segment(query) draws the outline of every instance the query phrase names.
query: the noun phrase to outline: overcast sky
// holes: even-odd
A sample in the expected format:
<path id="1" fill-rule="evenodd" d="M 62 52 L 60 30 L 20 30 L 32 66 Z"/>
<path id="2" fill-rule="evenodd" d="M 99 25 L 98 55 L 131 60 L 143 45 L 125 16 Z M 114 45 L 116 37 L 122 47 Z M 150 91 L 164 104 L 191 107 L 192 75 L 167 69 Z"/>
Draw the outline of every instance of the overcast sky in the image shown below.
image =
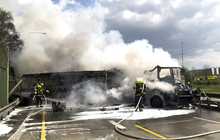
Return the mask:
<path id="1" fill-rule="evenodd" d="M 19 64 L 24 63 L 22 67 L 31 67 L 37 63 L 25 63 L 24 60 L 41 60 L 48 63 L 40 70 L 47 69 L 47 71 L 57 71 L 53 69 L 61 71 L 71 70 L 71 67 L 79 67 L 73 70 L 100 69 L 107 68 L 114 67 L 124 65 L 129 66 L 140 61 L 142 65 L 151 65 L 146 68 L 153 68 L 154 65 L 182 66 L 182 55 L 183 57 L 183 65 L 190 69 L 194 67 L 197 69 L 203 68 L 205 64 L 214 67 L 220 66 L 220 51 L 219 47 L 220 43 L 220 0 L 124 0 L 36 0 L 0 0 L 0 6 L 6 10 L 10 10 L 15 18 L 14 22 L 18 31 L 20 32 L 21 38 L 25 40 L 25 51 L 28 52 L 19 57 Z M 130 51 L 135 52 L 133 46 L 146 53 L 142 54 L 137 53 L 136 55 L 148 55 L 145 57 L 134 57 L 130 57 L 131 53 Z M 113 61 L 119 61 L 120 53 L 125 56 L 129 56 L 130 59 L 126 58 L 126 62 L 112 64 Z M 97 63 L 104 66 L 88 67 L 84 65 L 93 65 Z M 68 62 L 64 69 L 59 69 L 64 62 Z M 46 35 L 34 33 L 31 32 L 45 32 Z M 138 45 L 143 46 L 151 50 L 140 48 Z M 156 53 L 159 49 L 163 53 Z M 153 51 L 150 54 L 144 51 Z M 106 58 L 107 56 L 115 58 L 113 59 Z M 69 53 L 74 53 L 74 55 L 69 56 Z M 28 72 L 35 71 L 31 68 Z M 129 60 L 134 62 L 128 64 Z M 77 44 L 77 48 L 73 45 Z M 60 50 L 65 47 L 65 50 Z M 106 53 L 112 51 L 113 53 Z M 66 47 L 70 46 L 73 48 Z"/>
<path id="2" fill-rule="evenodd" d="M 183 48 L 183 64 L 187 67 L 203 68 L 204 65 L 210 65 L 210 67 L 214 67 L 219 66 L 220 61 L 219 57 L 220 37 L 219 33 L 220 29 L 220 1 L 218 0 L 145 0 L 131 0 L 127 1 L 117 0 L 100 0 L 99 2 L 108 9 L 109 13 L 106 15 L 105 20 L 107 24 L 107 30 L 111 30 L 114 29 L 119 31 L 123 36 L 125 42 L 131 42 L 137 39 L 145 39 L 149 40 L 149 43 L 155 47 L 160 47 L 169 52 L 173 58 L 177 58 L 182 66 L 182 46 Z"/>

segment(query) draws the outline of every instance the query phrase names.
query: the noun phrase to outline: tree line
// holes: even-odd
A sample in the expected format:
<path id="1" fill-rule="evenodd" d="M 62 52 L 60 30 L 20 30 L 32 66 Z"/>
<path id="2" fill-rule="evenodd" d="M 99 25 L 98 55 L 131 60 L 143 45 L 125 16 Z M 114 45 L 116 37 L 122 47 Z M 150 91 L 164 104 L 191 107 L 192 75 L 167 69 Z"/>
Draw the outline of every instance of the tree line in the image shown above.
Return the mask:
<path id="1" fill-rule="evenodd" d="M 197 69 L 197 70 L 194 68 L 193 67 L 190 71 L 188 68 L 184 67 L 185 75 L 185 80 L 186 84 L 189 82 L 196 85 L 216 85 L 220 83 L 220 79 L 218 75 L 215 75 L 213 79 L 213 77 L 212 70 L 211 72 L 211 67 L 209 65 L 205 65 L 204 64 L 203 69 Z M 212 79 L 209 78 L 212 77 Z"/>
<path id="2" fill-rule="evenodd" d="M 24 45 L 24 41 L 20 38 L 20 34 L 17 31 L 13 22 L 14 20 L 14 19 L 11 12 L 3 9 L 3 8 L 0 7 L 0 40 L 4 45 L 8 46 L 10 53 L 14 53 L 19 52 L 21 51 Z"/>

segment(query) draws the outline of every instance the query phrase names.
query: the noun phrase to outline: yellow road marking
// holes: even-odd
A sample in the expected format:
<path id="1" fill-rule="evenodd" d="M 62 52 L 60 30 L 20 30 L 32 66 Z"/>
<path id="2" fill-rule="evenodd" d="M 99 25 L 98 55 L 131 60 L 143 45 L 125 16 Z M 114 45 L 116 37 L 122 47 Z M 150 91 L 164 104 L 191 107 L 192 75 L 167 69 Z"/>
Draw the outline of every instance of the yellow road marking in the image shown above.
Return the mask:
<path id="1" fill-rule="evenodd" d="M 41 136 L 41 140 L 45 140 L 45 111 L 43 111 L 42 118 L 42 125 Z"/>
<path id="2" fill-rule="evenodd" d="M 149 130 L 138 125 L 134 125 L 137 127 L 150 133 L 154 135 L 163 139 L 167 139 L 167 138 L 156 133 Z"/>

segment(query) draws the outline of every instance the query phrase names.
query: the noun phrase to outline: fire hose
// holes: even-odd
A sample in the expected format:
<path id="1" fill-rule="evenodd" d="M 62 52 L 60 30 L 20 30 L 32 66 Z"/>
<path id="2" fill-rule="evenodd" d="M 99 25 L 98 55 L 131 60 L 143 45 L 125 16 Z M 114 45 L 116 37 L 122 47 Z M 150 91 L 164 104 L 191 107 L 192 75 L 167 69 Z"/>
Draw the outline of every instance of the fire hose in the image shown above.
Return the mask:
<path id="1" fill-rule="evenodd" d="M 45 101 L 44 107 L 42 109 L 35 112 L 27 116 L 26 119 L 25 119 L 17 130 L 8 140 L 10 140 L 19 132 L 23 125 L 26 121 L 28 119 L 32 116 L 37 114 L 38 113 L 42 111 L 46 108 L 47 103 L 47 99 L 44 94 L 43 94 Z"/>
<path id="2" fill-rule="evenodd" d="M 137 109 L 139 105 L 142 98 L 142 96 L 140 96 L 140 98 L 135 108 L 131 114 L 127 117 L 119 121 L 118 124 L 119 124 L 124 121 L 131 117 Z"/>
<path id="3" fill-rule="evenodd" d="M 192 138 L 199 137 L 212 134 L 217 133 L 219 133 L 220 131 L 220 130 L 214 130 L 216 131 L 212 131 L 198 134 L 189 136 L 182 137 L 168 138 L 166 139 L 171 140 L 177 140 L 188 139 Z M 127 137 L 136 139 L 147 140 L 161 140 L 161 138 L 152 138 L 140 137 L 131 135 L 124 132 L 120 131 L 118 127 L 117 128 L 116 124 L 114 128 L 116 132 Z M 124 121 L 126 120 L 133 115 L 133 114 L 139 105 L 140 102 L 142 98 L 142 95 L 139 100 L 137 105 L 134 110 L 129 116 L 124 119 L 121 120 L 117 123 L 119 124 Z M 204 92 L 204 91 L 202 92 L 208 97 Z"/>
<path id="4" fill-rule="evenodd" d="M 119 124 L 124 121 L 131 117 L 133 114 L 137 109 L 139 105 L 143 95 L 144 89 L 144 85 L 143 83 L 142 92 L 141 91 L 142 95 L 141 95 L 137 104 L 135 108 L 131 114 L 127 117 L 119 121 L 118 124 Z"/>

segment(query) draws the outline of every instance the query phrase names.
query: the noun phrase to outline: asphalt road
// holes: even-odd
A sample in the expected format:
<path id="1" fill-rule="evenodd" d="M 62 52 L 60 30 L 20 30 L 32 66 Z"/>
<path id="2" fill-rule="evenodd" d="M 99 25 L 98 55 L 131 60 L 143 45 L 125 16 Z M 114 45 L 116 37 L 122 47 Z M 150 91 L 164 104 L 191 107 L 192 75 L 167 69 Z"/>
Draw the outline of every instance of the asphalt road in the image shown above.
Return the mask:
<path id="1" fill-rule="evenodd" d="M 214 140 L 219 139 L 220 135 L 220 112 L 214 111 L 203 109 L 198 109 L 193 113 L 188 114 L 162 118 L 155 118 L 135 120 L 126 120 L 120 124 L 127 128 L 123 130 L 118 129 L 118 132 L 116 132 L 113 125 L 108 121 L 113 120 L 116 122 L 120 121 L 120 119 L 105 118 L 85 119 L 80 120 L 72 119 L 78 117 L 79 113 L 86 110 L 72 109 L 68 109 L 64 112 L 53 112 L 49 104 L 44 110 L 32 116 L 25 121 L 19 131 L 17 131 L 22 122 L 26 119 L 28 115 L 32 114 L 40 109 L 33 106 L 26 107 L 21 107 L 19 114 L 11 117 L 7 124 L 13 124 L 13 130 L 7 134 L 0 137 L 1 140 L 7 140 L 10 138 L 14 140 L 74 140 L 130 140 L 139 138 L 148 139 L 163 139 L 188 138 L 191 140 Z M 103 111 L 102 115 L 111 115 Z M 144 111 L 148 111 L 146 108 Z M 193 136 L 195 138 L 189 138 Z M 16 131 L 16 135 L 12 136 L 14 135 Z"/>

